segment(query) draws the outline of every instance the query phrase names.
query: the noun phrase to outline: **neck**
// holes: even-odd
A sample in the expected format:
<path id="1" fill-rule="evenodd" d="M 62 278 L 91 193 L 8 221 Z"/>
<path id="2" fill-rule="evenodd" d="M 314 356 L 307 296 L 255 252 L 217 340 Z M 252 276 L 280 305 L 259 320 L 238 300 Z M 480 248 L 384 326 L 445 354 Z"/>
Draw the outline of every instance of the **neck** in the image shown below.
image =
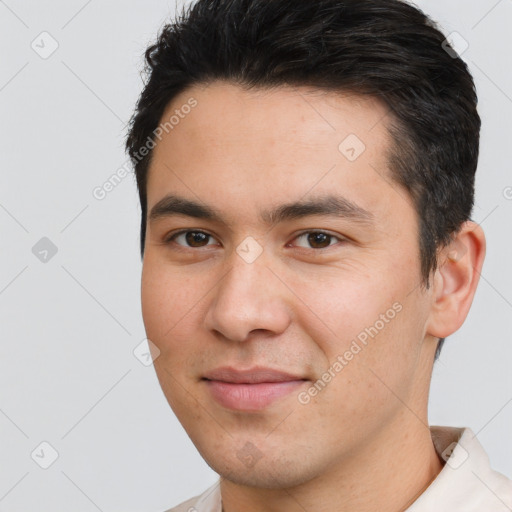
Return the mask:
<path id="1" fill-rule="evenodd" d="M 304 510 L 314 510 L 318 512 L 396 512 L 406 510 L 423 492 L 438 475 L 443 465 L 435 450 L 429 429 L 423 421 L 409 412 L 405 413 L 354 454 L 337 461 L 322 474 L 298 486 L 287 489 L 266 489 L 243 486 L 227 480 L 221 480 L 221 492 L 224 512 L 304 512 Z"/>

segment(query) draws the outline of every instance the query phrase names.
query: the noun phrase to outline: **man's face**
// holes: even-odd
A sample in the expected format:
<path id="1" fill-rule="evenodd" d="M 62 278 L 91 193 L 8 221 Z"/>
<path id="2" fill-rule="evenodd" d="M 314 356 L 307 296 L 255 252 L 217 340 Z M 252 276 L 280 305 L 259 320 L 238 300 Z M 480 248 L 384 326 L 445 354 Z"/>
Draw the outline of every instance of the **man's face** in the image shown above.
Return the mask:
<path id="1" fill-rule="evenodd" d="M 203 457 L 215 471 L 235 482 L 262 487 L 288 487 L 308 481 L 355 457 L 371 456 L 395 428 L 416 430 L 425 414 L 429 379 L 435 344 L 426 329 L 433 294 L 421 288 L 417 217 L 406 192 L 391 180 L 386 157 L 390 142 L 386 128 L 388 110 L 373 98 L 288 88 L 247 92 L 234 85 L 217 82 L 206 88 L 192 87 L 171 102 L 161 121 L 166 122 L 177 108 L 183 115 L 155 147 L 147 183 L 148 219 L 142 283 L 142 307 L 147 336 L 161 350 L 154 365 L 167 400 Z M 192 96 L 198 103 L 192 108 L 182 108 Z"/>

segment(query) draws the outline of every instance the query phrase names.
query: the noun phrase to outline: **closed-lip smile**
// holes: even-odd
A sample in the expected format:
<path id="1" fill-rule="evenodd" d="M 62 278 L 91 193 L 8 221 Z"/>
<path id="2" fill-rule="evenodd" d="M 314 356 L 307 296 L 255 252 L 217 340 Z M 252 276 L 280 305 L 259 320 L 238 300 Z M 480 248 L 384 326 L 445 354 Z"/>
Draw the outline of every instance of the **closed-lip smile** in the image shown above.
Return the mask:
<path id="1" fill-rule="evenodd" d="M 205 373 L 202 379 L 206 384 L 212 397 L 222 406 L 228 409 L 248 412 L 253 411 L 260 411 L 304 384 L 308 380 L 304 377 L 266 367 L 255 367 L 245 370 L 241 370 L 230 367 L 222 367 Z"/>

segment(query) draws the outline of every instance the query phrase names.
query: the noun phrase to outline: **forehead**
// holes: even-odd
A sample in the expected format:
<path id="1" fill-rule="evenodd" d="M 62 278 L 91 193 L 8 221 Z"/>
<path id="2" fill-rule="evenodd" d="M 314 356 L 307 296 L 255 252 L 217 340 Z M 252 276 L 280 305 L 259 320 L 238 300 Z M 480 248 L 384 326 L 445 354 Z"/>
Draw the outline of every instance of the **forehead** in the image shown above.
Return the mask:
<path id="1" fill-rule="evenodd" d="M 306 87 L 281 86 L 272 88 L 254 88 L 249 90 L 229 82 L 216 81 L 206 85 L 196 85 L 187 89 L 173 99 L 165 110 L 161 120 L 161 125 L 172 118 L 179 123 L 172 127 L 171 133 L 175 136 L 184 135 L 195 136 L 200 141 L 213 141 L 224 133 L 231 138 L 242 139 L 248 134 L 255 135 L 266 142 L 273 140 L 292 143 L 297 142 L 306 143 L 312 139 L 311 129 L 325 138 L 326 145 L 339 140 L 344 134 L 353 133 L 363 140 L 371 138 L 371 146 L 378 142 L 387 146 L 389 139 L 386 127 L 389 110 L 386 104 L 373 96 L 357 94 L 349 91 L 336 92 Z M 193 108 L 187 107 L 193 99 L 195 104 Z"/>
<path id="2" fill-rule="evenodd" d="M 287 203 L 310 195 L 324 195 L 335 190 L 367 209 L 389 208 L 389 198 L 409 201 L 406 193 L 389 178 L 388 157 L 391 142 L 387 129 L 389 119 L 387 106 L 373 97 L 348 93 L 337 93 L 306 88 L 285 87 L 247 90 L 231 83 L 214 82 L 208 86 L 194 86 L 182 92 L 167 107 L 161 119 L 162 128 L 173 117 L 172 129 L 164 131 L 154 150 L 148 178 L 148 208 L 168 193 L 175 193 L 204 202 L 245 211 L 251 208 L 261 210 L 264 206 Z"/>

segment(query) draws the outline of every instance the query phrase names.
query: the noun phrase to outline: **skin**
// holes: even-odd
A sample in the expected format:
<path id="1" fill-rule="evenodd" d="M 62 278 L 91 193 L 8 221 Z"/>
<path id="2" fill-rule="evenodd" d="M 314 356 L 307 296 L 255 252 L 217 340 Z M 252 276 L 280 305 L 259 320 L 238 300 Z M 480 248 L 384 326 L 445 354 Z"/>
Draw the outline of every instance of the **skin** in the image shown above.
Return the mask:
<path id="1" fill-rule="evenodd" d="M 198 105 L 155 146 L 148 178 L 148 212 L 169 193 L 216 210 L 222 219 L 202 219 L 187 215 L 162 215 L 148 220 L 142 279 L 142 307 L 147 336 L 161 352 L 154 362 L 158 378 L 168 402 L 206 462 L 220 475 L 224 512 L 323 511 L 404 511 L 443 469 L 432 444 L 427 417 L 428 393 L 437 339 L 451 334 L 462 325 L 472 302 L 485 253 L 485 238 L 480 226 L 467 221 L 452 244 L 439 252 L 439 264 L 428 289 L 421 285 L 417 215 L 407 193 L 390 179 L 386 156 L 390 147 L 387 108 L 375 98 L 302 89 L 246 90 L 230 83 L 214 82 L 207 87 L 192 86 L 173 100 L 162 119 L 166 119 L 192 96 Z M 213 400 L 202 375 L 223 365 L 244 369 L 262 365 L 307 378 L 299 389 L 259 411 L 231 411 Z M 372 223 L 334 215 L 311 215 L 269 223 L 259 214 L 293 202 L 320 199 L 328 195 L 343 196 L 371 213 Z M 402 308 L 306 405 L 299 402 L 297 393 L 307 391 L 366 328 L 371 326 L 397 302 Z M 350 162 L 337 147 L 350 134 L 356 134 L 366 148 L 358 158 Z M 250 235 L 264 250 L 253 263 L 246 262 L 235 249 Z M 168 239 L 181 229 L 208 233 L 199 246 L 191 247 L 184 235 Z M 302 233 L 320 230 L 333 236 L 312 239 Z"/>

